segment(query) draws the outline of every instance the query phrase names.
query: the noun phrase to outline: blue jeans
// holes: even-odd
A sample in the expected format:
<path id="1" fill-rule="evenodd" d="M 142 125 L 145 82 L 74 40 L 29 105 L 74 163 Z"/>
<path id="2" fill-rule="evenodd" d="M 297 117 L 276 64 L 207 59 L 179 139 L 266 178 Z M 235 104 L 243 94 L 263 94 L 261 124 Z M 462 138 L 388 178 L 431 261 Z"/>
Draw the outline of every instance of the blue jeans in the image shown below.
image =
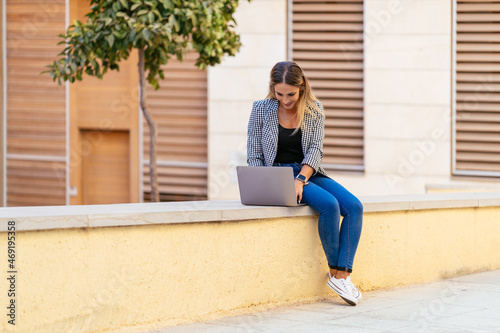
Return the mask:
<path id="1" fill-rule="evenodd" d="M 345 271 L 352 272 L 353 262 L 361 234 L 363 214 L 363 207 L 361 202 L 352 194 L 339 184 L 330 178 L 319 174 L 315 174 L 309 180 L 309 184 L 303 187 L 302 202 L 306 203 L 319 213 L 318 228 L 320 238 L 330 268 Z M 293 168 L 295 178 L 301 170 L 301 163 L 275 163 L 274 166 L 289 166 Z M 344 217 L 340 226 L 340 216 Z"/>

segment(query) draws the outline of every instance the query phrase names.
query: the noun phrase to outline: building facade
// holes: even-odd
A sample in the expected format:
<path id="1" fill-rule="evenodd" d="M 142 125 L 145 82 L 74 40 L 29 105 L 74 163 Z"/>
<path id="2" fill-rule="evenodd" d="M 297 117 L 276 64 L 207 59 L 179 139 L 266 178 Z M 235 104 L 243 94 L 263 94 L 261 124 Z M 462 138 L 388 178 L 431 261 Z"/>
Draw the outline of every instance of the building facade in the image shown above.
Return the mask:
<path id="1" fill-rule="evenodd" d="M 412 194 L 445 191 L 486 191 L 500 189 L 500 78 L 499 74 L 500 28 L 499 3 L 494 1 L 415 0 L 316 1 L 256 1 L 241 4 L 238 22 L 245 47 L 237 57 L 209 70 L 209 143 L 209 191 L 214 199 L 235 199 L 238 194 L 233 165 L 245 163 L 245 131 L 252 101 L 266 97 L 269 71 L 276 61 L 283 59 L 296 60 L 311 78 L 313 89 L 327 109 L 324 165 L 330 176 L 359 195 L 387 195 Z"/>
<path id="2" fill-rule="evenodd" d="M 314 92 L 324 105 L 326 115 L 323 165 L 330 175 L 358 195 L 411 194 L 442 191 L 500 190 L 500 4 L 495 1 L 427 0 L 351 0 L 347 1 L 254 0 L 240 2 L 236 18 L 243 45 L 238 54 L 205 71 L 196 70 L 192 54 L 183 63 L 171 62 L 166 67 L 166 77 L 158 91 L 148 90 L 148 101 L 159 126 L 158 159 L 161 200 L 239 199 L 234 166 L 246 164 L 246 129 L 252 102 L 266 97 L 270 70 L 275 63 L 286 59 L 297 61 L 310 79 Z M 57 86 L 48 75 L 38 75 L 61 52 L 57 37 L 74 18 L 82 18 L 89 6 L 85 0 L 53 1 L 35 3 L 19 1 L 2 3 L 2 110 L 0 155 L 1 206 L 87 204 L 147 201 L 149 197 L 148 162 L 148 131 L 139 112 L 137 93 L 138 75 L 134 56 L 122 65 L 119 73 L 110 73 L 101 81 L 87 76 L 82 82 Z"/>

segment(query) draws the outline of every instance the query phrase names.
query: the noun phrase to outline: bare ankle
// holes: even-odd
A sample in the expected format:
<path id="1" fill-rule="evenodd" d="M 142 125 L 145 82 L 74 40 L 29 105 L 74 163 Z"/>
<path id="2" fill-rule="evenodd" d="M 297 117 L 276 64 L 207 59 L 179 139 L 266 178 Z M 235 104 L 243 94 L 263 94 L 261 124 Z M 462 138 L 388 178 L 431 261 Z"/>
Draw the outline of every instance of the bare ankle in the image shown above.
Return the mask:
<path id="1" fill-rule="evenodd" d="M 338 279 L 346 279 L 350 274 L 349 272 L 345 271 L 338 271 L 337 270 L 335 278 L 336 277 Z"/>

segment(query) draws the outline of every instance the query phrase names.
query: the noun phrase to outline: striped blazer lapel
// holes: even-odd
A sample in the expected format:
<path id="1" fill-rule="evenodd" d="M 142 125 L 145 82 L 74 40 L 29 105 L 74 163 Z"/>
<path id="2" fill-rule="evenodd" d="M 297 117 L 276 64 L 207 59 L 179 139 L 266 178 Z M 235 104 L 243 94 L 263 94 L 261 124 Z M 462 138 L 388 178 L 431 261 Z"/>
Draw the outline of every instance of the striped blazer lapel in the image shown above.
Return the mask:
<path id="1" fill-rule="evenodd" d="M 307 113 L 304 114 L 304 119 L 301 125 L 302 136 L 302 140 L 301 140 L 303 152 L 304 156 L 306 156 L 308 148 L 309 148 L 311 141 L 311 134 L 312 130 L 310 127 L 311 124 L 310 119 L 311 115 Z"/>
<path id="2" fill-rule="evenodd" d="M 268 123 L 268 127 L 265 131 L 265 136 L 269 139 L 267 143 L 269 145 L 267 150 L 270 154 L 266 160 L 266 165 L 272 166 L 277 153 L 278 145 L 278 138 L 279 134 L 278 123 L 279 125 L 278 118 L 278 106 L 279 104 L 277 100 L 270 100 L 268 107 L 267 114 L 268 120 L 267 125 Z"/>

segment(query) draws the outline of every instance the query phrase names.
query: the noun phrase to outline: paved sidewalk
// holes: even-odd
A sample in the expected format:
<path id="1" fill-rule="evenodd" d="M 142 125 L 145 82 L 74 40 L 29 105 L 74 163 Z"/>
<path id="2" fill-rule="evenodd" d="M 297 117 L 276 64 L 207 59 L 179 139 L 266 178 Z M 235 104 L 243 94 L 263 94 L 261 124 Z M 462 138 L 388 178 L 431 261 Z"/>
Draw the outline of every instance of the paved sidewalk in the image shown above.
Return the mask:
<path id="1" fill-rule="evenodd" d="M 381 291 L 367 292 L 363 294 L 363 299 L 358 306 L 353 307 L 345 304 L 340 298 L 316 303 L 289 306 L 252 314 L 226 317 L 216 320 L 176 326 L 153 331 L 149 333 L 168 333 L 215 332 L 219 333 L 286 332 L 415 332 L 454 332 L 500 332 L 500 270 L 453 278 L 433 283 Z"/>

